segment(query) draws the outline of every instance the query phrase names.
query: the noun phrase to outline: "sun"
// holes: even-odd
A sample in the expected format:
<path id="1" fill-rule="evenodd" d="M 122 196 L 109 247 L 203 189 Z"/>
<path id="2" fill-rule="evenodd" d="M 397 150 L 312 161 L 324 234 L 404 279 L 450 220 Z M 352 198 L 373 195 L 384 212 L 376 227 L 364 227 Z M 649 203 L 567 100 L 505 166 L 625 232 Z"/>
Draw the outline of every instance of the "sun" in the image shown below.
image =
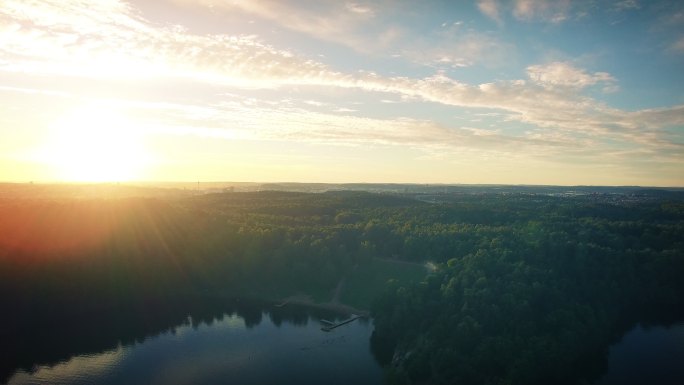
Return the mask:
<path id="1" fill-rule="evenodd" d="M 44 149 L 42 158 L 48 162 L 56 178 L 63 181 L 78 182 L 114 182 L 135 180 L 142 178 L 151 160 L 151 154 L 145 149 L 143 133 L 138 127 L 115 109 L 96 105 L 91 105 L 74 111 L 51 124 L 51 135 Z"/>

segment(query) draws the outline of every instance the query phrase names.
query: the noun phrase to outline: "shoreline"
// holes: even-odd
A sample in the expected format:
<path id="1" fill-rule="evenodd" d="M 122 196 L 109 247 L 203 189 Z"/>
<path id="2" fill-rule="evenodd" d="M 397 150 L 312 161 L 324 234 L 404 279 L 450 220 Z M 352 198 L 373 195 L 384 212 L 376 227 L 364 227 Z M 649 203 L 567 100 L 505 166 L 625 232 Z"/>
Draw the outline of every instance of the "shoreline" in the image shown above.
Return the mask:
<path id="1" fill-rule="evenodd" d="M 294 295 L 292 296 L 286 297 L 277 302 L 274 306 L 279 307 L 283 307 L 290 304 L 295 305 L 304 306 L 326 310 L 338 313 L 355 314 L 364 317 L 370 317 L 370 311 L 356 308 L 355 307 L 337 302 L 315 302 L 307 295 Z M 268 300 L 272 302 L 272 299 Z"/>
<path id="2" fill-rule="evenodd" d="M 243 293 L 240 295 L 235 295 L 235 293 L 224 293 L 209 294 L 221 299 L 231 299 L 235 300 L 244 299 L 264 302 L 273 307 L 280 308 L 290 305 L 300 306 L 323 310 L 345 315 L 355 314 L 365 318 L 370 318 L 370 310 L 359 309 L 352 306 L 337 302 L 330 301 L 328 302 L 315 302 L 310 295 L 302 294 L 291 295 L 286 297 L 277 298 L 250 293 L 250 294 Z"/>

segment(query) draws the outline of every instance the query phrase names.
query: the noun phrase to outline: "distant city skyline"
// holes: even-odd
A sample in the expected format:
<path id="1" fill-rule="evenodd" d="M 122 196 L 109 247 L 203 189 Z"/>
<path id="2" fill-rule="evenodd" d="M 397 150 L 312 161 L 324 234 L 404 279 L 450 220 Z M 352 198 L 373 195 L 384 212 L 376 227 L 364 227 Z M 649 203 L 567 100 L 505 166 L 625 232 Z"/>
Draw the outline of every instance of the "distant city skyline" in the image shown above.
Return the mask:
<path id="1" fill-rule="evenodd" d="M 0 182 L 232 181 L 281 182 L 684 186 L 684 3 L 679 1 L 609 1 L 483 0 L 470 2 L 381 0 L 377 1 L 209 0 L 4 0 L 0 5 Z"/>

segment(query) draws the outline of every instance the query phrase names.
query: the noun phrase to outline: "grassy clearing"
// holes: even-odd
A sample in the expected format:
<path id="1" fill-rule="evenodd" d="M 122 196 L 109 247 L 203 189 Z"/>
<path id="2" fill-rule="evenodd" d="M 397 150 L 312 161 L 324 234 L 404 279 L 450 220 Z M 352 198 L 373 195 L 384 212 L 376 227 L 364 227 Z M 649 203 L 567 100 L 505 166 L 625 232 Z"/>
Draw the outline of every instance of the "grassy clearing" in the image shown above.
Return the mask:
<path id="1" fill-rule="evenodd" d="M 401 282 L 419 281 L 423 279 L 428 272 L 424 265 L 381 259 L 374 259 L 362 265 L 347 274 L 338 299 L 340 304 L 348 305 L 358 309 L 369 310 L 373 301 L 384 289 L 386 282 L 392 278 Z M 275 282 L 246 289 L 244 294 L 258 298 L 264 298 L 279 301 L 292 296 L 306 296 L 314 303 L 328 303 L 333 301 L 335 288 L 338 281 L 330 282 L 329 287 L 321 287 L 300 282 L 294 284 L 290 282 Z"/>
<path id="2" fill-rule="evenodd" d="M 284 283 L 272 283 L 269 285 L 262 285 L 258 287 L 251 287 L 248 289 L 244 289 L 244 294 L 254 298 L 269 299 L 278 302 L 293 296 L 306 296 L 316 303 L 324 303 L 330 301 L 331 297 L 331 293 L 335 286 L 325 288 L 319 287 L 314 287 L 311 285 L 299 285 Z"/>
<path id="3" fill-rule="evenodd" d="M 340 302 L 362 309 L 370 309 L 372 302 L 383 290 L 387 281 L 391 279 L 395 279 L 401 282 L 418 281 L 422 280 L 428 272 L 425 266 L 381 259 L 373 259 L 368 265 L 361 266 L 353 271 L 347 276 L 345 285 L 340 296 Z"/>

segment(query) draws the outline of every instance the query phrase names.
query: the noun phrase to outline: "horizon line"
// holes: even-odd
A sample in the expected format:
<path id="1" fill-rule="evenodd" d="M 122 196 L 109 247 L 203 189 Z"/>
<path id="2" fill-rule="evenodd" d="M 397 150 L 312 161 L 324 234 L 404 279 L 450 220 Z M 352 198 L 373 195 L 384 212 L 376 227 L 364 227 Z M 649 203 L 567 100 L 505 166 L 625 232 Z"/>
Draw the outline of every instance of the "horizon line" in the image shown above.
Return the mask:
<path id="1" fill-rule="evenodd" d="M 200 181 L 174 181 L 136 180 L 134 181 L 20 181 L 0 181 L 0 185 L 53 185 L 93 186 L 106 185 L 127 186 L 146 185 L 145 187 L 150 185 L 179 184 L 190 184 L 194 185 L 211 184 L 236 184 L 271 185 L 283 184 L 298 185 L 397 185 L 420 186 L 444 186 L 442 187 L 459 186 L 467 187 L 472 186 L 498 186 L 521 187 L 579 187 L 583 188 L 600 187 L 625 188 L 654 188 L 677 189 L 684 189 L 684 185 L 609 185 L 587 184 L 539 184 L 521 183 L 517 184 L 513 183 L 470 183 L 448 182 L 436 182 L 432 183 L 420 182 L 314 182 L 288 181 L 222 181 L 216 180 Z"/>

